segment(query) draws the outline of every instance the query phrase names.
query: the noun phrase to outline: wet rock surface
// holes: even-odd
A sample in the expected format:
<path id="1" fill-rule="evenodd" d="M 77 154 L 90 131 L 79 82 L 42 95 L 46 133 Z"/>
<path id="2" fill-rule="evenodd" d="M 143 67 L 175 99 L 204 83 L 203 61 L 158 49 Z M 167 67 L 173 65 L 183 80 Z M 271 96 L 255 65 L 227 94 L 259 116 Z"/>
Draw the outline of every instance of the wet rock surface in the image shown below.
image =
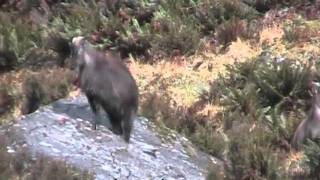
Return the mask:
<path id="1" fill-rule="evenodd" d="M 210 164 L 214 163 L 218 163 L 214 158 L 198 150 L 185 138 L 173 132 L 167 133 L 166 135 L 157 133 L 155 125 L 144 118 L 140 117 L 135 119 L 133 132 L 128 148 L 121 137 L 114 135 L 108 128 L 108 123 L 98 126 L 97 130 L 92 130 L 90 121 L 92 117 L 92 114 L 86 99 L 83 95 L 75 99 L 62 99 L 50 105 L 40 108 L 38 111 L 23 118 L 9 128 L 4 131 L 14 132 L 18 135 L 10 138 L 18 138 L 14 144 L 8 145 L 8 148 L 12 154 L 23 142 L 31 151 L 33 155 L 42 154 L 56 159 L 65 160 L 69 163 L 83 169 L 88 169 L 93 172 L 98 180 L 113 179 L 190 179 L 194 180 L 201 179 L 205 179 L 207 169 Z"/>

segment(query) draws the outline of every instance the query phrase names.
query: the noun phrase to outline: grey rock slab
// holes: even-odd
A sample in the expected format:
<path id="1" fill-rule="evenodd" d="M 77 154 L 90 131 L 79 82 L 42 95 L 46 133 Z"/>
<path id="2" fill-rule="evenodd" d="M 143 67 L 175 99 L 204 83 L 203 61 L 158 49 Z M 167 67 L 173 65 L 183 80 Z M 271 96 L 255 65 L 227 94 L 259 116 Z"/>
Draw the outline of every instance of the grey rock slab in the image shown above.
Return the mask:
<path id="1" fill-rule="evenodd" d="M 62 99 L 47 106 L 42 107 L 35 112 L 22 118 L 15 124 L 5 130 L 20 134 L 12 138 L 23 138 L 24 146 L 28 146 L 33 154 L 42 154 L 57 159 L 65 160 L 74 166 L 94 172 L 97 180 L 116 179 L 160 179 L 189 179 L 191 180 L 204 179 L 207 173 L 207 169 L 210 164 L 220 163 L 212 157 L 200 151 L 196 148 L 185 138 L 173 132 L 168 135 L 159 134 L 155 129 L 156 127 L 153 123 L 142 117 L 135 118 L 133 133 L 128 147 L 120 136 L 115 135 L 108 129 L 109 123 L 105 117 L 96 130 L 91 130 L 91 125 L 92 113 L 85 97 L 81 96 L 74 99 Z M 16 148 L 22 146 L 15 143 L 8 146 L 8 151 L 14 153 Z M 192 154 L 186 149 L 192 149 Z"/>

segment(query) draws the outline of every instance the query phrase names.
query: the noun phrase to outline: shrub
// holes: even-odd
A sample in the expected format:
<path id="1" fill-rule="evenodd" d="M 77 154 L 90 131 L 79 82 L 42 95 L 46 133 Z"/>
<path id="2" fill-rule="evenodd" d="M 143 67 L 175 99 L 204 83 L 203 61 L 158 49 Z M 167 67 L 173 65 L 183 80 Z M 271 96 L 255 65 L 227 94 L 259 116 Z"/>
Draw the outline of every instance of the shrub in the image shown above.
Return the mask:
<path id="1" fill-rule="evenodd" d="M 318 30 L 318 25 L 312 25 L 316 22 L 311 22 L 307 23 L 302 17 L 296 17 L 295 19 L 286 21 L 286 22 L 283 27 L 284 34 L 282 38 L 290 43 L 297 42 L 305 42 L 313 40 L 311 39 L 318 36 L 319 35 Z"/>
<path id="2" fill-rule="evenodd" d="M 0 116 L 6 113 L 13 108 L 14 103 L 14 99 L 12 95 L 11 96 L 9 89 L 10 91 L 10 89 L 6 83 L 2 82 L 1 84 L 0 82 Z"/>
<path id="3" fill-rule="evenodd" d="M 195 129 L 193 133 L 188 133 L 188 128 L 184 127 L 186 128 L 184 130 L 186 134 L 191 140 L 193 142 L 199 147 L 206 152 L 220 159 L 224 159 L 224 156 L 227 145 L 226 139 L 225 139 L 223 134 L 216 132 L 216 128 L 212 126 L 210 126 L 210 121 L 203 125 L 196 123 Z"/>
<path id="4" fill-rule="evenodd" d="M 319 141 L 314 141 L 309 139 L 308 138 L 307 143 L 304 147 L 304 154 L 305 156 L 303 160 L 302 161 L 303 167 L 301 168 L 304 168 L 304 173 L 301 175 L 303 175 L 307 178 L 314 179 L 318 179 L 320 178 L 319 173 L 320 164 L 319 149 L 320 151 Z"/>
<path id="5" fill-rule="evenodd" d="M 27 13 L 33 8 L 39 7 L 40 5 L 40 1 L 38 0 L 14 0 L 9 2 L 7 1 L 2 1 L 0 5 L 0 9 L 3 11 L 17 11 L 22 14 L 26 14 Z"/>
<path id="6" fill-rule="evenodd" d="M 68 39 L 77 36 L 83 35 L 87 35 L 95 30 L 100 29 L 101 23 L 101 19 L 98 8 L 91 8 L 87 6 L 86 7 L 86 3 L 82 4 L 81 3 L 79 4 L 73 4 L 69 10 L 60 12 L 57 16 L 55 16 L 52 22 L 50 27 L 54 27 L 52 28 L 59 32 L 61 31 L 65 33 L 64 34 Z"/>
<path id="7" fill-rule="evenodd" d="M 221 166 L 217 165 L 213 165 L 208 168 L 208 173 L 206 177 L 206 180 L 222 180 L 226 178 L 224 173 L 224 169 Z"/>
<path id="8" fill-rule="evenodd" d="M 211 88 L 200 96 L 204 102 L 221 104 L 224 108 L 221 119 L 224 125 L 224 132 L 229 140 L 227 144 L 228 153 L 227 158 L 231 162 L 231 166 L 226 172 L 226 176 L 230 179 L 240 178 L 249 179 L 272 179 L 289 178 L 287 172 L 282 170 L 285 165 L 280 163 L 279 158 L 285 158 L 280 149 L 287 151 L 290 149 L 289 140 L 300 120 L 305 116 L 304 111 L 310 107 L 309 101 L 308 84 L 310 80 L 320 80 L 317 71 L 311 71 L 311 65 L 307 62 L 301 62 L 298 60 L 282 58 L 277 58 L 270 55 L 268 56 L 260 56 L 252 60 L 227 66 L 227 72 L 225 76 L 222 76 L 215 81 L 210 83 Z M 316 63 L 313 68 L 319 69 Z"/>
<path id="9" fill-rule="evenodd" d="M 225 137 L 221 134 L 216 132 L 215 129 L 216 129 L 215 124 L 211 123 L 209 117 L 196 113 L 196 109 L 202 107 L 195 107 L 197 103 L 193 106 L 189 107 L 176 106 L 175 100 L 170 98 L 171 97 L 163 93 L 162 95 L 155 93 L 147 93 L 140 97 L 142 97 L 140 110 L 142 115 L 152 120 L 161 127 L 165 126 L 166 127 L 177 130 L 179 132 L 184 134 L 195 144 L 203 150 L 222 159 L 225 152 L 226 144 Z"/>
<path id="10" fill-rule="evenodd" d="M 235 91 L 234 87 L 241 91 L 245 90 L 249 91 L 251 89 L 246 89 L 247 85 L 252 84 L 256 87 L 254 89 L 258 90 L 257 95 L 250 94 L 254 97 L 258 95 L 257 104 L 264 108 L 269 106 L 274 107 L 279 104 L 287 102 L 292 101 L 291 103 L 295 103 L 297 99 L 309 98 L 307 91 L 308 89 L 308 83 L 312 78 L 312 73 L 309 65 L 302 63 L 296 60 L 285 59 L 285 60 L 281 62 L 277 62 L 277 60 L 272 58 L 267 60 L 259 59 L 259 58 L 252 61 L 243 63 L 238 63 L 234 66 L 228 66 L 229 77 L 227 78 L 230 83 L 228 83 L 231 92 Z M 233 102 L 225 99 L 227 104 Z M 241 103 L 242 105 L 241 101 L 235 101 Z M 232 96 L 232 93 L 228 94 Z"/>
<path id="11" fill-rule="evenodd" d="M 15 21 L 9 17 L 12 16 L 8 13 L 0 13 L 0 48 L 2 50 L 8 51 L 12 51 L 21 63 L 23 59 L 24 55 L 34 48 L 40 47 L 42 42 L 41 39 L 41 32 L 40 28 L 36 26 L 34 27 L 31 26 L 24 22 L 19 21 Z"/>
<path id="12" fill-rule="evenodd" d="M 126 24 L 122 27 L 124 31 L 120 31 L 119 36 L 119 38 L 115 40 L 114 49 L 118 49 L 120 52 L 122 57 L 128 57 L 129 55 L 130 54 L 134 56 L 140 56 L 142 55 L 146 57 L 148 56 L 148 52 L 146 52 L 150 49 L 151 45 L 148 38 L 149 34 L 149 28 L 148 24 L 146 24 L 142 26 L 140 26 L 137 20 L 137 19 L 132 18 L 131 23 Z"/>
<path id="13" fill-rule="evenodd" d="M 199 46 L 200 38 L 199 34 L 195 28 L 195 27 L 183 25 L 184 24 L 176 25 L 172 23 L 173 24 L 169 24 L 169 29 L 167 33 L 163 32 L 159 34 L 156 34 L 152 40 L 152 48 L 153 52 L 161 51 L 160 52 L 160 54 L 171 55 L 173 55 L 174 50 L 175 51 L 179 51 L 180 53 L 178 54 L 185 54 L 189 55 L 195 52 Z M 178 24 L 180 23 L 178 19 Z"/>
<path id="14" fill-rule="evenodd" d="M 33 112 L 39 108 L 41 104 L 41 101 L 43 101 L 45 94 L 44 96 L 44 91 L 40 83 L 34 76 L 30 76 L 30 77 L 26 79 L 22 86 L 23 86 L 23 90 L 22 90 L 25 95 L 25 99 L 21 110 L 22 114 L 28 114 Z"/>
<path id="15" fill-rule="evenodd" d="M 163 8 L 156 13 L 154 18 L 154 22 L 158 23 L 159 28 L 155 29 L 154 33 L 151 38 L 152 52 L 157 53 L 161 55 L 173 55 L 173 51 L 178 51 L 182 54 L 191 54 L 195 52 L 199 48 L 201 35 L 198 28 L 197 28 L 195 19 L 191 16 L 176 16 L 177 12 L 170 12 Z"/>
<path id="16" fill-rule="evenodd" d="M 227 22 L 220 25 L 216 30 L 216 32 L 215 37 L 219 44 L 224 45 L 222 46 L 227 47 L 231 41 L 236 41 L 238 37 L 241 37 L 245 30 L 245 25 L 243 21 L 233 20 L 231 20 Z"/>
<path id="17" fill-rule="evenodd" d="M 17 64 L 17 59 L 15 55 L 12 51 L 6 51 L 0 50 L 0 73 L 5 71 L 12 70 L 14 69 Z"/>
<path id="18" fill-rule="evenodd" d="M 61 32 L 61 28 L 63 31 L 62 36 L 67 39 L 71 39 L 71 37 L 82 35 L 87 36 L 90 42 L 94 44 L 98 49 L 106 50 L 106 49 L 119 51 L 122 57 L 128 57 L 130 53 L 135 56 L 147 55 L 147 50 L 150 49 L 150 44 L 147 38 L 149 32 L 148 19 L 151 19 L 153 12 L 152 10 L 145 12 L 145 9 L 139 5 L 134 5 L 135 8 L 141 8 L 142 12 L 138 11 L 145 14 L 140 14 L 134 11 L 130 8 L 121 8 L 119 7 L 111 11 L 117 11 L 112 13 L 107 9 L 111 7 L 99 7 L 94 3 L 91 5 L 87 5 L 91 3 L 87 3 L 83 2 L 78 5 L 75 5 L 71 8 L 61 13 L 54 19 L 52 27 L 59 27 L 52 30 L 55 32 Z M 109 12 L 105 15 L 100 12 L 105 10 Z M 126 7 L 127 4 L 125 3 L 120 5 Z M 145 7 L 147 10 L 148 6 Z"/>
<path id="19" fill-rule="evenodd" d="M 292 2 L 296 0 L 291 0 L 287 1 L 288 0 L 252 0 L 250 1 L 246 1 L 250 6 L 254 8 L 259 12 L 264 13 L 268 11 L 273 8 L 287 6 L 285 5 L 290 5 L 290 1 L 291 1 Z"/>
<path id="20" fill-rule="evenodd" d="M 309 67 L 295 60 L 286 60 L 282 62 L 278 62 L 271 60 L 271 62 L 264 62 L 259 59 L 252 61 L 238 64 L 234 66 L 228 66 L 230 75 L 223 91 L 225 95 L 222 95 L 221 104 L 226 107 L 226 117 L 232 117 L 234 112 L 238 112 L 256 117 L 256 119 L 264 119 L 270 126 L 270 130 L 278 130 L 282 132 L 275 133 L 288 141 L 290 132 L 286 130 L 293 125 L 288 122 L 289 114 L 291 114 L 286 112 L 294 112 L 298 110 L 299 113 L 289 117 L 296 122 L 301 115 L 299 109 L 303 111 L 305 108 L 306 103 L 310 97 L 307 92 L 308 88 L 308 83 L 312 76 Z M 233 122 L 224 121 L 228 124 Z"/>
<path id="21" fill-rule="evenodd" d="M 224 0 L 214 0 L 212 1 L 200 1 L 198 4 L 196 11 L 196 16 L 199 21 L 199 23 L 201 27 L 202 32 L 206 33 L 204 34 L 209 34 L 215 31 L 218 26 L 223 23 L 232 19 L 237 18 L 241 20 L 242 19 L 251 19 L 257 16 L 258 15 L 256 11 L 246 4 L 239 0 L 234 1 Z"/>
<path id="22" fill-rule="evenodd" d="M 273 151 L 269 144 L 271 134 L 266 132 L 262 124 L 257 123 L 256 127 L 251 127 L 251 123 L 243 123 L 233 126 L 232 130 L 229 134 L 230 141 L 229 145 L 228 156 L 231 166 L 226 172 L 227 179 L 280 179 L 284 177 L 281 173 L 281 168 L 278 155 L 273 153 Z M 241 117 L 245 119 L 247 117 Z"/>
<path id="23" fill-rule="evenodd" d="M 220 25 L 216 28 L 216 31 L 214 36 L 217 42 L 217 45 L 222 45 L 224 50 L 229 44 L 229 43 L 235 41 L 239 38 L 243 39 L 247 39 L 255 41 L 255 42 L 259 40 L 260 31 L 262 27 L 260 23 L 254 20 L 250 21 L 241 20 L 237 19 L 232 19 L 230 20 L 225 22 Z"/>
<path id="24" fill-rule="evenodd" d="M 27 114 L 33 112 L 41 106 L 49 103 L 53 101 L 66 96 L 70 90 L 74 75 L 69 71 L 65 71 L 60 69 L 56 69 L 55 71 L 51 71 L 43 70 L 34 74 L 30 74 L 23 83 L 22 88 L 22 93 L 24 97 L 21 109 L 22 114 Z"/>

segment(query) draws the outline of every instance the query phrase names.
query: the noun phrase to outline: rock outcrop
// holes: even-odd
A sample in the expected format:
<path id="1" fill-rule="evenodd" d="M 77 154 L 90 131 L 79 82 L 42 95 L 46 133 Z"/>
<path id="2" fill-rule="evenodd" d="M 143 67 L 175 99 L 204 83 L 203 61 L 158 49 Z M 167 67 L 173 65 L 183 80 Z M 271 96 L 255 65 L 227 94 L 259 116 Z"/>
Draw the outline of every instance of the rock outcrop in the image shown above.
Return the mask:
<path id="1" fill-rule="evenodd" d="M 12 154 L 20 146 L 27 146 L 33 155 L 40 154 L 60 160 L 66 160 L 66 162 L 80 168 L 89 170 L 93 172 L 97 180 L 116 179 L 188 179 L 192 180 L 205 179 L 209 165 L 213 163 L 220 163 L 212 157 L 198 150 L 185 138 L 177 134 L 173 131 L 165 134 L 161 134 L 155 125 L 151 122 L 144 118 L 140 117 L 135 120 L 133 132 L 129 147 L 127 149 L 125 143 L 120 137 L 115 135 L 107 128 L 108 124 L 98 126 L 97 130 L 92 130 L 90 122 L 92 114 L 86 99 L 83 95 L 75 99 L 62 99 L 47 106 L 42 107 L 35 112 L 22 118 L 8 128 L 2 131 L 1 136 L 4 136 L 4 131 L 17 134 L 9 138 L 17 138 L 16 143 L 7 145 Z"/>

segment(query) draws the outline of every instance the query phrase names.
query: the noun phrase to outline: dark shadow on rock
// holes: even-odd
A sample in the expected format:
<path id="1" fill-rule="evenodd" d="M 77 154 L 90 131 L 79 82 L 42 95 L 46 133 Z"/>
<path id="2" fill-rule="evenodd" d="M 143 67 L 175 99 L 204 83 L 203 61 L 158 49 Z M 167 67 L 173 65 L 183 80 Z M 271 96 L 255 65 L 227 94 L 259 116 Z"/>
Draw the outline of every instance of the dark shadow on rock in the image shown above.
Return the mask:
<path id="1" fill-rule="evenodd" d="M 81 119 L 86 120 L 89 122 L 91 122 L 93 117 L 93 114 L 87 101 L 87 99 L 82 96 L 79 100 L 78 102 L 71 102 L 61 101 L 57 101 L 52 104 L 52 109 L 55 113 L 60 114 L 65 114 L 70 117 L 68 118 L 75 119 Z M 108 116 L 102 109 L 100 112 L 100 122 L 98 122 L 98 124 L 103 125 L 109 128 L 109 130 L 111 126 L 109 121 Z"/>

